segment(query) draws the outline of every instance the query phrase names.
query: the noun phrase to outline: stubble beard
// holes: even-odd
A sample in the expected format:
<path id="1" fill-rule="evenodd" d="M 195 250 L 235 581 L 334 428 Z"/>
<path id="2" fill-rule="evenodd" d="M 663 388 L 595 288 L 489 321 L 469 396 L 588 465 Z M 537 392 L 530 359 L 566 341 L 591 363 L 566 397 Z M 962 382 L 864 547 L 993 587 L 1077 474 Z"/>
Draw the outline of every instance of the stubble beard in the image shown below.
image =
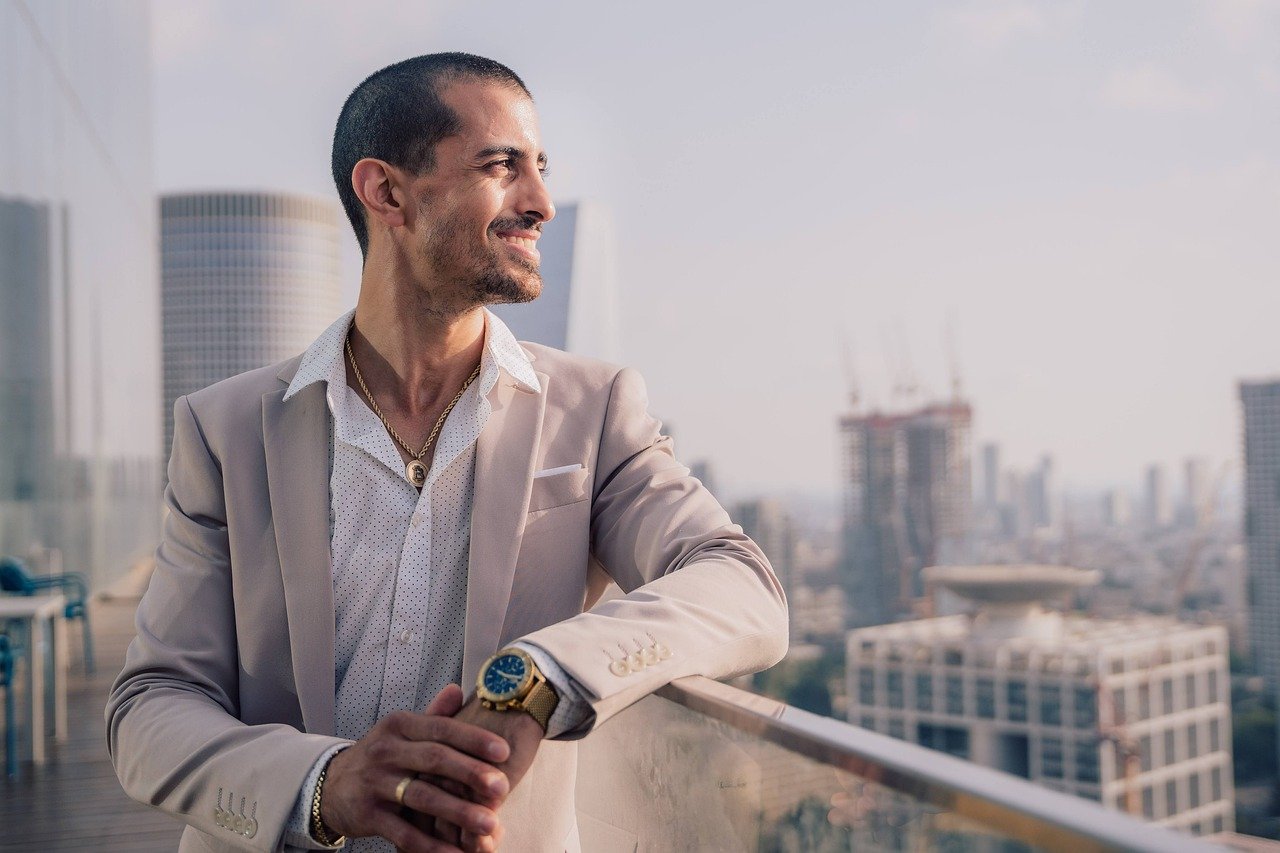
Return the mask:
<path id="1" fill-rule="evenodd" d="M 522 258 L 509 259 L 509 263 L 519 268 L 523 275 L 514 274 L 504 267 L 504 260 L 494 246 L 487 245 L 483 258 L 477 259 L 462 246 L 461 229 L 449 228 L 433 246 L 425 247 L 425 253 L 432 267 L 438 270 L 451 270 L 456 272 L 451 276 L 459 285 L 459 289 L 473 305 L 516 304 L 531 302 L 540 295 L 543 285 L 538 262 Z M 496 241 L 496 224 L 487 232 Z"/>
<path id="2" fill-rule="evenodd" d="M 496 258 L 491 258 L 491 263 L 477 275 L 473 283 L 473 290 L 484 304 L 517 304 L 531 302 L 541 294 L 542 281 L 537 263 L 520 258 L 514 262 L 525 272 L 524 278 L 519 278 L 502 269 L 500 261 Z"/>

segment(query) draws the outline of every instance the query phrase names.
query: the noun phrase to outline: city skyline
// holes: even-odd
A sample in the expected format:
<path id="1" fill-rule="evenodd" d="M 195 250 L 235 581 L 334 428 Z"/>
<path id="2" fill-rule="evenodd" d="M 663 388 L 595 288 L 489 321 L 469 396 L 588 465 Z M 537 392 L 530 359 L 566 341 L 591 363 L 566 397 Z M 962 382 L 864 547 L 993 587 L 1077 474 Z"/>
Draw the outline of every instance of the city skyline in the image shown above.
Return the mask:
<path id="1" fill-rule="evenodd" d="M 1280 34 L 1280 15 L 1250 1 L 1185 4 L 1153 21 L 1128 20 L 1099 3 L 968 0 L 778 16 L 730 6 L 673 34 L 674 5 L 612 11 L 554 1 L 517 26 L 477 28 L 478 12 L 434 0 L 408 9 L 378 0 L 354 10 L 328 0 L 125 2 L 79 11 L 73 0 L 0 2 L 0 98 L 14 109 L 0 136 L 0 281 L 10 309 L 0 320 L 0 554 L 20 556 L 36 573 L 85 572 L 112 669 L 123 664 L 107 616 L 155 577 L 124 677 L 166 626 L 225 612 L 214 593 L 269 588 L 275 552 L 298 551 L 281 511 L 267 511 L 266 560 L 240 558 L 261 543 L 257 492 L 318 461 L 275 451 L 324 441 L 271 414 L 275 379 L 226 411 L 197 402 L 199 441 L 220 473 L 207 505 L 211 466 L 175 459 L 163 545 L 153 560 L 175 397 L 296 354 L 355 300 L 360 258 L 328 181 L 324 121 L 355 79 L 404 53 L 461 47 L 508 61 L 529 80 L 547 123 L 559 213 L 540 245 L 547 295 L 535 304 L 497 307 L 518 336 L 640 368 L 679 456 L 729 513 L 704 516 L 752 567 L 790 614 L 771 629 L 791 646 L 774 668 L 708 686 L 716 703 L 742 686 L 822 717 L 798 772 L 734 735 L 694 733 L 685 708 L 641 722 L 643 736 L 607 734 L 645 747 L 619 777 L 642 806 L 710 780 L 745 834 L 858 839 L 919 823 L 889 847 L 958 842 L 960 807 L 900 819 L 919 792 L 902 767 L 949 786 L 1001 835 L 1012 803 L 1058 833 L 1073 808 L 1030 803 L 1060 791 L 1105 830 L 1104 807 L 1203 836 L 1233 830 L 1280 838 L 1274 797 L 1280 525 L 1280 377 L 1268 335 L 1278 254 L 1262 246 L 1262 229 L 1280 222 L 1280 160 L 1261 143 L 1280 142 L 1280 121 L 1241 113 L 1244 65 L 1260 93 L 1280 94 L 1280 63 L 1263 59 L 1256 33 Z M 848 763 L 862 729 L 901 739 L 898 756 L 852 775 L 908 795 L 885 801 L 830 770 Z M 590 511 L 592 563 L 632 589 L 627 552 L 621 574 L 595 523 L 614 477 L 571 504 Z M 634 827 L 634 812 L 586 771 L 603 808 L 582 843 Z M 126 789 L 138 799 L 126 724 L 92 696 Z M 609 462 L 607 427 L 576 443 L 552 400 L 541 434 Z M 1241 67 L 1214 77 L 1193 71 L 1212 43 L 1232 46 Z M 676 602 L 713 628 L 734 618 L 715 595 Z M 570 407 L 616 420 L 612 396 L 593 406 L 547 368 Z M 259 810 L 224 811 L 219 787 L 215 824 L 251 836 Z M 514 567 L 546 599 L 530 533 Z M 670 655 L 651 633 L 653 657 L 624 647 L 621 677 Z M 647 735 L 672 742 L 675 773 L 658 779 Z M 339 493 L 330 494 L 330 538 L 353 529 Z M 741 692 L 740 707 L 775 722 L 798 719 Z M 663 805 L 671 838 L 692 838 L 679 821 L 700 814 Z M 244 402 L 256 433 L 260 401 L 264 439 L 243 452 Z M 1249 180 L 1209 187 L 1227 157 Z M 471 514 L 454 514 L 464 576 Z M 500 382 L 493 410 L 514 412 L 521 395 Z M 908 742 L 956 756 L 949 783 L 935 760 Z M 1250 123 L 1271 130 L 1242 146 L 1228 137 Z M 185 517 L 209 547 L 183 550 Z M 487 590 L 474 568 L 490 563 L 474 546 L 471 592 Z M 1011 774 L 972 788 L 984 765 Z M 839 756 L 812 750 L 842 730 Z M 335 483 L 349 478 L 329 436 Z M 592 738 L 611 770 L 619 749 Z M 24 725 L 38 739 L 46 727 L 29 711 Z M 558 513 L 561 495 L 528 506 Z M 340 627 L 353 604 L 331 600 Z M 181 805 L 166 810 L 204 830 Z M 1024 84 L 1040 75 L 1043 103 Z M 77 759 L 55 749 L 53 769 Z M 454 611 L 462 586 L 440 599 Z"/>
<path id="2" fill-rule="evenodd" d="M 837 494 L 839 465 L 832 417 L 845 407 L 842 342 L 850 341 L 868 400 L 886 403 L 902 350 L 936 397 L 949 386 L 944 328 L 952 321 L 966 395 L 974 404 L 976 440 L 1001 439 L 1009 464 L 1029 468 L 1043 451 L 1055 454 L 1066 487 L 1134 484 L 1153 460 L 1171 467 L 1184 457 L 1239 458 L 1235 381 L 1280 372 L 1265 321 L 1277 308 L 1276 257 L 1265 236 L 1280 225 L 1280 117 L 1261 107 L 1280 90 L 1280 66 L 1266 49 L 1280 31 L 1275 9 L 1258 4 L 1047 4 L 1006 1 L 862 8 L 820 4 L 790 17 L 748 8 L 699 7 L 683 28 L 668 27 L 674 7 L 619 10 L 552 2 L 518 28 L 480 26 L 476 11 L 447 4 L 338 6 L 209 2 L 155 7 L 158 183 L 161 191 L 214 186 L 329 193 L 328 143 L 336 108 L 360 77 L 404 55 L 443 49 L 467 49 L 505 61 L 526 78 L 538 101 L 558 199 L 599 199 L 616 211 L 623 357 L 647 376 L 655 412 L 680 424 L 682 458 L 714 458 L 728 494 L 791 490 Z M 358 262 L 347 244 L 345 288 L 352 299 Z"/>

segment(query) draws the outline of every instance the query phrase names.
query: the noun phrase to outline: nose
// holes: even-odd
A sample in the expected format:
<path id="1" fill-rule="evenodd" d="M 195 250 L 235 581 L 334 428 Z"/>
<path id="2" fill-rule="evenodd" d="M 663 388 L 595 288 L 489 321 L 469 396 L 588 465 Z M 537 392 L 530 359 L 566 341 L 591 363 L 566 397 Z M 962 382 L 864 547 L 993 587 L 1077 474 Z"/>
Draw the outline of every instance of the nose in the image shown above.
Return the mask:
<path id="1" fill-rule="evenodd" d="M 553 219 L 556 211 L 544 180 L 540 172 L 535 169 L 530 172 L 529 180 L 522 182 L 524 188 L 523 197 L 518 200 L 518 208 L 523 215 L 533 217 L 544 223 Z"/>

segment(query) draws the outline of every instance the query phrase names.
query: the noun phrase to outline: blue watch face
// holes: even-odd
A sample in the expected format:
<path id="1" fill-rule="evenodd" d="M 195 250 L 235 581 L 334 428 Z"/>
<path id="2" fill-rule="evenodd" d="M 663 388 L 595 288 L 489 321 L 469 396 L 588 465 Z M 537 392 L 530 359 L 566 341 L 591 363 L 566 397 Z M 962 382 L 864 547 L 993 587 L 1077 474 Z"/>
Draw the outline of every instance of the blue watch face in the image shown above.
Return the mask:
<path id="1" fill-rule="evenodd" d="M 486 689 L 499 696 L 513 695 L 525 680 L 527 669 L 525 662 L 518 656 L 514 654 L 504 654 L 492 662 L 485 672 L 483 682 Z"/>

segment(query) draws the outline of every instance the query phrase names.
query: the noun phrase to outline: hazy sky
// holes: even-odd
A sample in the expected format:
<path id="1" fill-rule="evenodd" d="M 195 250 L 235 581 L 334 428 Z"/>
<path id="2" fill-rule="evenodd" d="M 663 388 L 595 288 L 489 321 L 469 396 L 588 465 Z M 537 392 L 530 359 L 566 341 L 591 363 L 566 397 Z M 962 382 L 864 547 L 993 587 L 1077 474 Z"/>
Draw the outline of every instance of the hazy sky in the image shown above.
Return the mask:
<path id="1" fill-rule="evenodd" d="M 538 101 L 557 199 L 593 198 L 611 206 L 618 228 L 624 359 L 646 374 L 655 412 L 675 424 L 682 458 L 711 457 L 728 492 L 830 491 L 839 486 L 835 417 L 844 409 L 848 375 L 840 341 L 847 339 L 864 396 L 885 406 L 904 362 L 936 396 L 948 393 L 948 322 L 979 440 L 998 440 L 1015 466 L 1052 452 L 1068 485 L 1136 484 L 1142 466 L 1200 454 L 1216 461 L 1240 456 L 1237 379 L 1280 374 L 1280 2 L 1029 2 L 638 3 L 212 2 L 155 3 L 157 178 L 160 189 L 265 188 L 333 195 L 327 164 L 333 122 L 346 95 L 368 72 L 416 53 L 461 49 L 497 58 L 522 74 Z M 358 274 L 353 240 L 347 246 L 352 303 Z"/>

